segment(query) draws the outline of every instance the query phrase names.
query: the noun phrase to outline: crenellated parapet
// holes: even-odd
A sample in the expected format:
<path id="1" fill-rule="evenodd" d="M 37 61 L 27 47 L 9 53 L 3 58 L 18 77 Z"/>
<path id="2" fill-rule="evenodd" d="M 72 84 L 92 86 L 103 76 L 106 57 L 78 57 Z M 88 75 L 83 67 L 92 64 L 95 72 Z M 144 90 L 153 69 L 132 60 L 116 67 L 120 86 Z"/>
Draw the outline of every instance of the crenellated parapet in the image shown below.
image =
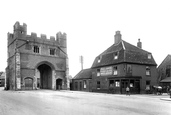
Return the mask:
<path id="1" fill-rule="evenodd" d="M 50 39 L 49 37 L 48 39 L 46 34 L 42 34 L 39 36 L 38 37 L 37 33 L 31 32 L 31 35 L 27 35 L 27 26 L 24 22 L 22 25 L 17 21 L 14 25 L 13 28 L 14 26 L 14 31 L 11 35 L 11 33 L 8 33 L 8 42 L 9 42 L 8 44 L 12 43 L 12 41 L 16 40 L 14 39 L 19 39 L 23 41 L 26 40 L 30 40 L 28 41 L 32 42 L 40 44 L 38 43 L 42 44 L 41 43 L 45 44 L 54 45 L 61 47 L 61 49 L 63 49 L 66 53 L 67 43 L 67 39 L 66 35 L 67 37 L 66 33 L 58 32 L 56 33 L 56 37 L 54 36 L 50 36 Z"/>

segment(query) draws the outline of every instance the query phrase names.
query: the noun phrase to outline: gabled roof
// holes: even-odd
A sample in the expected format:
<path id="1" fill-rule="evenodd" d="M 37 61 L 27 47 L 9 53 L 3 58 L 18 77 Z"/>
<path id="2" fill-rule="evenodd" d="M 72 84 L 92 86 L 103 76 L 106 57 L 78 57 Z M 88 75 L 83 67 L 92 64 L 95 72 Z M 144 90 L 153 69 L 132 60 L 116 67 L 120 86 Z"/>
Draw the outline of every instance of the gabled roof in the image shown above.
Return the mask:
<path id="1" fill-rule="evenodd" d="M 0 72 L 0 79 L 5 79 L 5 72 Z"/>
<path id="2" fill-rule="evenodd" d="M 167 55 L 166 57 L 158 67 L 158 69 L 162 68 L 166 68 L 167 65 L 171 65 L 171 55 Z"/>
<path id="3" fill-rule="evenodd" d="M 94 62 L 92 66 L 92 68 L 97 67 L 103 66 L 112 65 L 120 63 L 131 63 L 140 64 L 151 65 L 155 65 L 155 66 L 157 65 L 152 55 L 151 55 L 151 59 L 148 59 L 148 54 L 151 54 L 150 52 L 144 50 L 129 43 L 123 40 L 121 40 L 118 44 L 114 44 L 111 46 L 106 50 L 95 58 Z M 118 53 L 118 59 L 114 59 L 114 56 L 117 51 Z M 99 56 L 101 59 L 99 63 L 98 62 Z"/>
<path id="4" fill-rule="evenodd" d="M 91 79 L 92 77 L 92 69 L 90 68 L 88 69 L 84 69 L 79 72 L 73 79 Z"/>

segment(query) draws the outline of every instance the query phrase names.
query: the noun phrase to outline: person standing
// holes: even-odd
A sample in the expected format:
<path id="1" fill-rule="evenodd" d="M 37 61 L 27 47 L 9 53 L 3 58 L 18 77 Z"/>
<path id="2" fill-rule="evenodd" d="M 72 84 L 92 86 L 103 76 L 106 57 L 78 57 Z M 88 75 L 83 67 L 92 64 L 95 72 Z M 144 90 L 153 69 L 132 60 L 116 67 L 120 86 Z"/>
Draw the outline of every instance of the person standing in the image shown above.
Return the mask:
<path id="1" fill-rule="evenodd" d="M 126 90 L 126 95 L 129 95 L 130 97 L 130 89 L 127 85 Z"/>

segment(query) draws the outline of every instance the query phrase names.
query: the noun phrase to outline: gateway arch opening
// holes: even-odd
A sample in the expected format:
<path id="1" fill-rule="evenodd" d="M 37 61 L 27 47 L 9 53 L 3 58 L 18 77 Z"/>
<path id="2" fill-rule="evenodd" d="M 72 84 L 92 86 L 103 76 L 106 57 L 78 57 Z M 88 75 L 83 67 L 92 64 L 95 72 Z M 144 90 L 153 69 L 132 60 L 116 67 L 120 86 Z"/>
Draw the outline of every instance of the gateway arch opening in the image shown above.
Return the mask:
<path id="1" fill-rule="evenodd" d="M 43 65 L 38 66 L 37 70 L 38 69 L 40 73 L 40 85 L 39 83 L 40 87 L 39 85 L 40 89 L 52 89 L 52 70 L 50 66 L 46 64 L 41 64 Z"/>

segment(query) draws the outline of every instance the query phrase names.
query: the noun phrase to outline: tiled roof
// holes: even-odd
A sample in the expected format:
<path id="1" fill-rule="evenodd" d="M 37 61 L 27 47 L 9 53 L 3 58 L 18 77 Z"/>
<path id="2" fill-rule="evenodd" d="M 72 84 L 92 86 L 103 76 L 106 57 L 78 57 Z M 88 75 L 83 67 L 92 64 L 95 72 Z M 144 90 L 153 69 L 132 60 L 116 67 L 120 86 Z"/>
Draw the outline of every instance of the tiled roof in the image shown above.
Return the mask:
<path id="1" fill-rule="evenodd" d="M 118 44 L 114 44 L 102 53 L 96 57 L 92 66 L 92 68 L 97 67 L 115 64 L 126 62 L 129 63 L 144 64 L 153 65 L 157 65 L 152 55 L 151 55 L 151 59 L 148 59 L 148 54 L 151 54 L 151 53 L 135 46 L 123 40 L 121 40 Z M 116 54 L 118 51 L 118 59 L 114 59 L 115 52 Z M 99 63 L 98 61 L 99 57 L 101 59 Z"/>
<path id="2" fill-rule="evenodd" d="M 167 65 L 171 65 L 171 55 L 167 55 L 166 57 L 158 67 L 158 69 L 165 68 L 166 68 Z"/>
<path id="3" fill-rule="evenodd" d="M 91 79 L 92 77 L 92 71 L 89 67 L 89 69 L 84 69 L 79 72 L 73 79 Z"/>

